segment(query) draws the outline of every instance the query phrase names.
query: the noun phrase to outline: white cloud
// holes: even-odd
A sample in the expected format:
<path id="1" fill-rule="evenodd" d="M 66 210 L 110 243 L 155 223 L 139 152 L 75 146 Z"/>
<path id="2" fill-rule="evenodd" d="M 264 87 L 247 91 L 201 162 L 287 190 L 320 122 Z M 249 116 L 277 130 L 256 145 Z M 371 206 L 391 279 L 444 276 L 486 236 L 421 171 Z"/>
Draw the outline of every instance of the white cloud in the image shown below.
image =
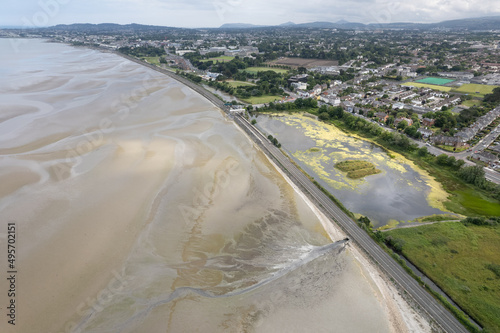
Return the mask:
<path id="1" fill-rule="evenodd" d="M 0 14 L 0 25 L 14 24 L 18 25 L 22 24 L 22 17 L 31 17 L 43 9 L 39 3 L 59 3 L 60 7 L 56 15 L 51 16 L 49 25 L 62 23 L 85 22 L 96 23 L 105 22 L 150 24 L 189 27 L 218 26 L 224 23 L 237 22 L 260 24 L 278 24 L 288 21 L 299 23 L 315 21 L 327 21 L 334 22 L 344 18 L 349 21 L 367 23 L 414 22 L 435 22 L 452 19 L 500 14 L 500 0 L 420 0 L 416 1 L 400 0 L 353 0 L 349 1 L 329 0 L 208 0 L 49 0 L 4 0 Z"/>

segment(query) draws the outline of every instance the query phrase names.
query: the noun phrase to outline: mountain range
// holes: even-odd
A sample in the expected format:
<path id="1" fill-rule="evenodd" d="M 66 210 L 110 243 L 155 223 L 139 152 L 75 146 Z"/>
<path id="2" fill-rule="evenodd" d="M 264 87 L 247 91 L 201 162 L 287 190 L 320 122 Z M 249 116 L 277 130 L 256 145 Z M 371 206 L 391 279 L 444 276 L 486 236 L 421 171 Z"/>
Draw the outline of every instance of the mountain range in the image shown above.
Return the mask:
<path id="1" fill-rule="evenodd" d="M 438 29 L 479 31 L 500 30 L 500 16 L 485 17 L 451 20 L 435 23 L 413 23 L 409 22 L 391 23 L 374 23 L 366 24 L 342 20 L 335 22 L 318 21 L 314 22 L 297 24 L 292 22 L 288 22 L 278 25 L 270 26 L 241 23 L 231 23 L 225 24 L 217 28 L 205 28 L 208 29 L 262 29 L 266 28 L 291 29 L 311 28 L 316 29 L 346 29 L 367 30 L 388 29 L 411 30 L 415 29 L 424 30 L 434 30 Z M 123 25 L 112 23 L 93 24 L 85 23 L 68 24 L 63 24 L 49 27 L 50 30 L 69 31 L 100 32 L 153 32 L 162 31 L 166 29 L 179 30 L 191 30 L 187 28 L 180 28 L 137 24 L 136 23 Z M 13 29 L 16 27 L 3 27 Z"/>
<path id="2" fill-rule="evenodd" d="M 277 26 L 267 26 L 238 23 L 233 23 L 225 24 L 219 27 L 221 29 L 242 29 L 257 28 L 272 27 L 295 28 L 313 28 L 344 29 L 364 29 L 368 30 L 381 29 L 419 29 L 424 30 L 439 29 L 462 30 L 500 30 L 500 16 L 491 16 L 489 17 L 471 18 L 445 21 L 437 23 L 413 23 L 409 22 L 389 23 L 373 23 L 367 24 L 352 22 L 350 22 L 343 20 L 335 22 L 326 22 L 320 21 L 316 22 L 296 24 L 292 22 L 288 22 Z"/>

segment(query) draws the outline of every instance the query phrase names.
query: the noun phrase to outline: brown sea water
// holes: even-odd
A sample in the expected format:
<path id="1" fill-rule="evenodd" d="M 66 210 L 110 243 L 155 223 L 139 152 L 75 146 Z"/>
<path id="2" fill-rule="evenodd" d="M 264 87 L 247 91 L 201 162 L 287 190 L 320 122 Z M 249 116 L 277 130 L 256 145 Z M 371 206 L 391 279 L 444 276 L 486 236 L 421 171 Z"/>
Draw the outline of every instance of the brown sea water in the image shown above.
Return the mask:
<path id="1" fill-rule="evenodd" d="M 9 39 L 0 40 L 0 203 L 2 255 L 0 262 L 4 271 L 7 222 L 15 223 L 17 228 L 17 326 L 8 325 L 4 314 L 0 323 L 0 332 L 389 332 L 389 322 L 380 293 L 364 269 L 349 251 L 328 236 L 316 214 L 249 139 L 215 107 L 186 87 L 167 77 L 115 55 L 36 40 L 25 40 L 16 53 Z M 2 277 L 0 303 L 3 312 L 8 301 L 6 279 Z"/>

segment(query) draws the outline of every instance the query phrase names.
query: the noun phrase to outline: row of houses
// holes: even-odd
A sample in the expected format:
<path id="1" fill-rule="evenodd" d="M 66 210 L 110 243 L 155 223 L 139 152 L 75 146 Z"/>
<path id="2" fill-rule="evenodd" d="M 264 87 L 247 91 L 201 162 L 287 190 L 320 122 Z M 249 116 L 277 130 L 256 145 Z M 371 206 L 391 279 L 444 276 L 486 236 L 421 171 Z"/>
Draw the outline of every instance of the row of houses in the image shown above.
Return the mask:
<path id="1" fill-rule="evenodd" d="M 454 136 L 460 137 L 462 140 L 467 141 L 471 140 L 475 135 L 484 129 L 492 123 L 496 118 L 500 116 L 500 107 L 497 107 L 486 114 L 482 116 L 473 124 L 467 128 L 460 131 Z"/>

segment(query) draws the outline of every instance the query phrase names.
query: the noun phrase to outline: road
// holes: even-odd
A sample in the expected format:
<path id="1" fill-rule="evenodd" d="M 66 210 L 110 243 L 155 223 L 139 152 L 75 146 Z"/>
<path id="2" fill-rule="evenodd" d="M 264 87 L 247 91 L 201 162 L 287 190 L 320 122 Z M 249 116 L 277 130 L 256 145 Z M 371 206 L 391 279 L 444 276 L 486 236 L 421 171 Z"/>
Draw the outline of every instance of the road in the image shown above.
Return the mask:
<path id="1" fill-rule="evenodd" d="M 440 304 L 422 287 L 391 257 L 363 230 L 317 187 L 276 147 L 259 131 L 244 118 L 239 115 L 235 115 L 234 120 L 241 128 L 249 134 L 268 156 L 277 162 L 277 163 L 296 185 L 312 198 L 316 205 L 324 211 L 332 220 L 337 222 L 356 244 L 370 256 L 384 272 L 403 288 L 441 327 L 445 331 L 451 333 L 467 333 L 468 331 L 453 315 Z M 169 76 L 191 88 L 228 113 L 228 109 L 223 102 L 207 91 L 194 83 L 167 70 L 143 62 L 132 57 L 117 53 L 121 56 Z"/>
<path id="2" fill-rule="evenodd" d="M 372 257 L 382 270 L 412 296 L 417 303 L 447 332 L 459 333 L 461 332 L 465 333 L 469 331 L 449 312 L 440 304 L 403 269 L 394 259 L 381 249 L 379 245 L 346 214 L 334 203 L 317 187 L 277 148 L 261 133 L 243 117 L 237 115 L 235 118 L 236 123 L 242 127 L 246 132 L 251 134 L 256 141 L 273 160 L 277 161 L 281 168 L 288 174 L 292 181 L 310 196 L 320 208 L 328 214 L 330 218 L 337 222 L 357 245 Z"/>
<path id="3" fill-rule="evenodd" d="M 493 130 L 487 135 L 475 146 L 471 148 L 471 151 L 466 151 L 458 153 L 455 153 L 443 150 L 437 147 L 431 145 L 427 146 L 429 153 L 437 156 L 441 154 L 445 154 L 449 156 L 454 156 L 455 158 L 464 160 L 466 164 L 472 166 L 477 165 L 466 158 L 470 156 L 475 152 L 484 150 L 493 143 L 500 133 L 500 125 L 494 130 Z M 483 168 L 485 172 L 485 178 L 493 183 L 500 184 L 500 173 L 489 169 Z M 426 144 L 421 141 L 413 140 L 420 148 Z"/>

